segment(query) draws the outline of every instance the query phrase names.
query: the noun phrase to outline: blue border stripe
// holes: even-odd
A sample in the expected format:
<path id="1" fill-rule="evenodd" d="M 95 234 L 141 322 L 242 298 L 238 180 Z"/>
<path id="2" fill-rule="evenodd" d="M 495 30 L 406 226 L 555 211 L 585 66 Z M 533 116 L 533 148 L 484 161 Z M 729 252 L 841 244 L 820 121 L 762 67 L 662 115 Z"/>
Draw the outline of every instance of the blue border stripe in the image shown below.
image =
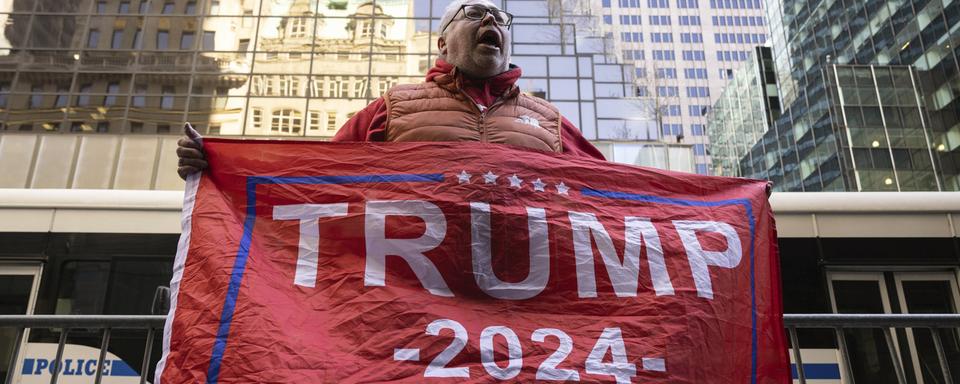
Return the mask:
<path id="1" fill-rule="evenodd" d="M 247 210 L 243 228 L 243 233 L 231 275 L 225 300 L 208 370 L 206 382 L 211 384 L 217 382 L 228 339 L 230 328 L 235 310 L 240 287 L 249 253 L 256 213 L 256 186 L 262 184 L 341 184 L 374 183 L 433 182 L 443 182 L 443 174 L 394 174 L 390 175 L 323 176 L 285 177 L 259 176 L 248 176 L 246 181 L 247 203 Z"/>
<path id="2" fill-rule="evenodd" d="M 748 199 L 735 199 L 715 201 L 704 201 L 669 198 L 657 196 L 636 194 L 613 191 L 597 190 L 589 188 L 585 188 L 581 190 L 581 194 L 585 196 L 627 200 L 676 205 L 699 207 L 710 207 L 741 204 L 749 205 Z"/>
<path id="3" fill-rule="evenodd" d="M 293 177 L 259 176 L 255 176 L 249 177 L 257 184 L 345 184 L 368 183 L 386 183 L 409 182 L 443 182 L 443 174 L 397 174 L 395 175 L 368 175 L 346 176 L 315 176 Z"/>
<path id="4" fill-rule="evenodd" d="M 249 252 L 256 212 L 255 200 L 256 182 L 249 177 L 246 182 L 246 187 L 248 204 L 246 217 L 244 221 L 243 233 L 231 275 L 212 354 L 207 376 L 207 383 L 216 383 L 227 341 L 241 282 Z"/>
<path id="5" fill-rule="evenodd" d="M 729 205 L 741 205 L 745 208 L 750 230 L 750 250 L 749 254 L 750 262 L 751 316 L 751 384 L 757 384 L 758 352 L 757 316 L 756 303 L 755 272 L 755 220 L 749 199 L 733 199 L 714 201 L 687 200 L 649 195 L 635 194 L 615 191 L 597 190 L 589 188 L 583 188 L 580 192 L 584 196 L 626 200 L 696 207 L 713 207 Z"/>
<path id="6" fill-rule="evenodd" d="M 750 279 L 751 301 L 752 336 L 751 341 L 752 345 L 751 358 L 752 368 L 751 366 L 751 384 L 757 384 L 758 354 L 757 313 L 756 304 L 755 273 L 755 259 L 754 255 L 755 247 L 755 219 L 752 211 L 752 207 L 747 201 L 744 205 L 748 218 L 751 237 L 750 244 Z"/>

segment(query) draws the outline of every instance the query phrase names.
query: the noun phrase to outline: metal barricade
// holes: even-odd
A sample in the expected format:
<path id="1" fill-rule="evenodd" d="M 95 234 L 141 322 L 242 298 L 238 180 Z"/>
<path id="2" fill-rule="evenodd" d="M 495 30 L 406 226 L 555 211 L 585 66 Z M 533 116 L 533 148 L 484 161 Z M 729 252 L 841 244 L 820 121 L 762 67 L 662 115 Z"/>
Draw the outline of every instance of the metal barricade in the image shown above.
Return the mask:
<path id="1" fill-rule="evenodd" d="M 960 314 L 784 314 L 784 321 L 791 345 L 790 349 L 796 363 L 798 380 L 802 384 L 806 382 L 796 329 L 834 329 L 847 379 L 851 382 L 853 377 L 843 330 L 848 329 L 883 328 L 899 384 L 907 382 L 900 359 L 893 347 L 892 328 L 925 328 L 930 330 L 945 382 L 950 383 L 954 382 L 944 350 L 940 329 L 960 328 Z M 16 364 L 26 329 L 39 328 L 61 328 L 55 362 L 61 361 L 68 334 L 73 328 L 102 329 L 102 334 L 95 384 L 101 383 L 104 360 L 109 346 L 111 329 L 146 329 L 147 333 L 141 370 L 140 383 L 145 383 L 153 346 L 154 333 L 163 328 L 165 316 L 125 316 L 107 315 L 101 316 L 73 315 L 0 315 L 0 327 L 17 328 L 17 337 L 6 382 L 11 383 L 14 376 Z M 53 369 L 51 384 L 57 383 L 61 369 Z"/>
<path id="2" fill-rule="evenodd" d="M 51 384 L 56 384 L 62 371 L 61 363 L 68 335 L 71 329 L 77 328 L 90 329 L 102 329 L 101 343 L 96 368 L 95 384 L 100 384 L 103 376 L 103 364 L 109 347 L 111 330 L 116 329 L 147 329 L 147 335 L 144 350 L 144 355 L 141 367 L 140 384 L 146 383 L 153 346 L 154 333 L 162 328 L 165 320 L 165 316 L 128 316 L 106 315 L 102 316 L 84 315 L 0 315 L 0 327 L 17 328 L 17 335 L 5 383 L 12 383 L 17 369 L 16 365 L 26 329 L 43 328 L 61 328 L 55 361 L 59 367 L 52 370 Z"/>
<path id="3" fill-rule="evenodd" d="M 960 328 L 960 314 L 784 314 L 784 321 L 789 337 L 791 346 L 790 348 L 796 364 L 798 381 L 802 384 L 806 383 L 797 335 L 797 328 L 809 329 L 807 328 L 833 329 L 836 337 L 848 383 L 853 383 L 855 379 L 852 371 L 843 330 L 848 329 L 878 328 L 883 330 L 897 377 L 898 383 L 903 384 L 907 382 L 900 358 L 894 348 L 892 329 L 897 328 L 925 328 L 931 331 L 937 356 L 942 370 L 942 374 L 946 383 L 953 383 L 952 377 L 943 347 L 940 330 L 951 328 Z"/>

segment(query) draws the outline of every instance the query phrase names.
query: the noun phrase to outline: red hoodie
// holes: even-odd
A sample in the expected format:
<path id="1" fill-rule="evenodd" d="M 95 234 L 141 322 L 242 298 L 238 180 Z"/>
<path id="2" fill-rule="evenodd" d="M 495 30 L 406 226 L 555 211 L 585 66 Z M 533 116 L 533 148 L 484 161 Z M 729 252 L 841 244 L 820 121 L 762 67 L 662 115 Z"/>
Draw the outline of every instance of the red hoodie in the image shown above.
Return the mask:
<path id="1" fill-rule="evenodd" d="M 387 111 L 385 101 L 380 97 L 358 112 L 344 124 L 331 141 L 366 141 L 383 142 L 387 119 Z M 513 66 L 510 70 L 488 79 L 478 80 L 463 78 L 464 91 L 478 104 L 485 106 L 490 106 L 501 95 L 506 91 L 511 89 L 521 75 L 520 67 Z M 561 117 L 561 138 L 564 153 L 605 160 L 601 152 L 582 136 L 579 129 L 564 117 Z M 438 59 L 434 67 L 429 70 L 425 81 L 433 81 L 434 77 L 451 72 L 454 67 L 442 59 Z"/>

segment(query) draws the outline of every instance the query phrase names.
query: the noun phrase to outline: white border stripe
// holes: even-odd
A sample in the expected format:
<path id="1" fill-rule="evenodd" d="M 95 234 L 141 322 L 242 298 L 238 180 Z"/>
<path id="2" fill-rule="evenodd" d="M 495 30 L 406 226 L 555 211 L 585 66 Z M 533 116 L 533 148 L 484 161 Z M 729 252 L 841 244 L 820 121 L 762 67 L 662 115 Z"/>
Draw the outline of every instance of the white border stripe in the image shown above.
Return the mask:
<path id="1" fill-rule="evenodd" d="M 170 341 L 180 283 L 182 277 L 191 237 L 192 216 L 201 174 L 200 171 L 187 176 L 181 220 L 181 232 L 173 267 L 173 273 L 170 285 L 170 309 L 167 315 L 163 332 L 162 349 L 162 356 L 157 365 L 155 374 L 154 383 L 160 384 L 162 376 L 170 350 Z"/>

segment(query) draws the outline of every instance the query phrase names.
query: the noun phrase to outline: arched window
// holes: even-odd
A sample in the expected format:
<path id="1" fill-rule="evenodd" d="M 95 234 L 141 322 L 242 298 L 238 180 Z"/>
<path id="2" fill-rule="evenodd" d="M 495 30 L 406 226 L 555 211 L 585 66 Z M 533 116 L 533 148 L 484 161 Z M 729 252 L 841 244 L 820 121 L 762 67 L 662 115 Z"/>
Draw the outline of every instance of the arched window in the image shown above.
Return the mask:
<path id="1" fill-rule="evenodd" d="M 271 122 L 271 129 L 272 133 L 281 134 L 300 134 L 303 123 L 302 115 L 299 111 L 291 109 L 281 109 L 273 111 Z"/>

